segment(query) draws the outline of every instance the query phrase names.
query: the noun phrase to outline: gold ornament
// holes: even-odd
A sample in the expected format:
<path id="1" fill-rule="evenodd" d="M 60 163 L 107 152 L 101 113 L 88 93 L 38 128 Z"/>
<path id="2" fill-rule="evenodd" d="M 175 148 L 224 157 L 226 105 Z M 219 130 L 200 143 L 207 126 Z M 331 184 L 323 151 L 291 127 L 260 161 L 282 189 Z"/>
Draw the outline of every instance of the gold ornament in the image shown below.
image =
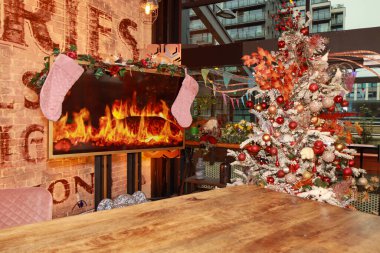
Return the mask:
<path id="1" fill-rule="evenodd" d="M 302 113 L 304 110 L 304 106 L 301 104 L 300 104 L 296 106 L 296 109 L 298 113 Z"/>
<path id="2" fill-rule="evenodd" d="M 271 140 L 271 136 L 268 134 L 264 134 L 262 137 L 262 138 L 265 142 L 269 142 Z"/>
<path id="3" fill-rule="evenodd" d="M 311 119 L 311 123 L 313 124 L 317 124 L 319 119 L 317 116 L 313 116 Z"/>
<path id="4" fill-rule="evenodd" d="M 270 105 L 272 106 L 269 106 L 268 111 L 270 114 L 276 114 L 277 110 L 277 109 L 274 105 Z"/>
<path id="5" fill-rule="evenodd" d="M 335 145 L 335 149 L 340 152 L 341 151 L 345 148 L 343 144 L 339 143 Z"/>
<path id="6" fill-rule="evenodd" d="M 303 178 L 305 179 L 309 179 L 312 178 L 313 174 L 308 171 L 305 171 L 303 174 Z"/>
<path id="7" fill-rule="evenodd" d="M 255 107 L 255 110 L 259 112 L 261 112 L 263 109 L 261 105 L 259 104 L 258 103 Z"/>
<path id="8" fill-rule="evenodd" d="M 358 179 L 357 184 L 359 186 L 366 186 L 368 184 L 368 180 L 363 176 L 362 177 Z"/>

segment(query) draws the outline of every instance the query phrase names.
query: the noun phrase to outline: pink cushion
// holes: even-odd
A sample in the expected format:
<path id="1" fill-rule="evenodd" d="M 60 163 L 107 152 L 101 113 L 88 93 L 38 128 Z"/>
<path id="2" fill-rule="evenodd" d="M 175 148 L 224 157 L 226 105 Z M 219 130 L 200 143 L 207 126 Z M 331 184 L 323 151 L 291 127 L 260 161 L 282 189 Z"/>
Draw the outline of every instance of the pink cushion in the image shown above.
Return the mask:
<path id="1" fill-rule="evenodd" d="M 43 188 L 37 187 L 29 187 L 31 188 L 9 189 L 0 190 L 0 229 L 3 228 L 16 226 L 38 222 L 52 219 L 52 205 L 53 207 L 52 198 L 50 192 Z"/>

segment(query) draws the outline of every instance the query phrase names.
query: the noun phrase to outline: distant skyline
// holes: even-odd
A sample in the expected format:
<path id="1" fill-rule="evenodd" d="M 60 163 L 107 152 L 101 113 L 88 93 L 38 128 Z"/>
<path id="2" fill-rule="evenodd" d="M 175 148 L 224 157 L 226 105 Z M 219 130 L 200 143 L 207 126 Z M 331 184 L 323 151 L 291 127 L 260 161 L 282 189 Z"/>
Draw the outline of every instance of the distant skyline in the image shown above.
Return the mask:
<path id="1" fill-rule="evenodd" d="M 380 8 L 380 0 L 331 0 L 332 6 L 339 4 L 343 4 L 346 8 L 346 23 L 345 30 L 362 28 L 375 27 L 380 26 L 380 14 L 379 16 Z"/>

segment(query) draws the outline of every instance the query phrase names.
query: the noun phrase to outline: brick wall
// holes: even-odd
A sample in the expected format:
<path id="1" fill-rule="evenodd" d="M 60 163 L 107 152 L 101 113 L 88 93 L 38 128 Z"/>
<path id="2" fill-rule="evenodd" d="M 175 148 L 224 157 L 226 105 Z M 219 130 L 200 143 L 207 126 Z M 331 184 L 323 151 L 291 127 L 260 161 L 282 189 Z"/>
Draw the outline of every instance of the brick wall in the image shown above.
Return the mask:
<path id="1" fill-rule="evenodd" d="M 151 42 L 151 27 L 139 22 L 139 0 L 0 0 L 0 188 L 12 188 L 39 185 L 51 191 L 55 202 L 53 217 L 61 217 L 85 211 L 77 208 L 72 209 L 77 200 L 77 191 L 88 204 L 87 210 L 93 208 L 93 185 L 94 157 L 88 157 L 47 160 L 47 141 L 48 123 L 39 109 L 38 96 L 34 90 L 26 86 L 33 73 L 42 69 L 43 57 L 51 53 L 54 47 L 64 48 L 71 44 L 76 44 L 78 48 L 78 53 L 89 53 L 106 58 L 119 53 L 126 59 L 138 58 L 140 50 Z M 113 155 L 113 196 L 126 192 L 126 155 Z"/>

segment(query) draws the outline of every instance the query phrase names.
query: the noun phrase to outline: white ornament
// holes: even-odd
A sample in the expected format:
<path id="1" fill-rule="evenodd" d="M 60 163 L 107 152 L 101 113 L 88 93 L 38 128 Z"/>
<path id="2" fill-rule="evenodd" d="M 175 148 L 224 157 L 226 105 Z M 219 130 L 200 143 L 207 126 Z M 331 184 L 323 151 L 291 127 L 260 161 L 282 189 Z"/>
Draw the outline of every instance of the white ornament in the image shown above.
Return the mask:
<path id="1" fill-rule="evenodd" d="M 312 101 L 310 104 L 310 111 L 315 113 L 319 112 L 322 108 L 322 104 L 318 101 Z"/>
<path id="2" fill-rule="evenodd" d="M 330 163 L 334 161 L 335 157 L 334 153 L 332 152 L 324 152 L 322 156 L 322 158 L 325 162 Z"/>
<path id="3" fill-rule="evenodd" d="M 293 184 L 298 181 L 297 180 L 296 176 L 292 173 L 290 173 L 285 176 L 285 181 L 289 184 Z"/>
<path id="4" fill-rule="evenodd" d="M 290 169 L 287 167 L 283 169 L 284 173 L 287 173 L 285 174 L 289 173 Z"/>
<path id="5" fill-rule="evenodd" d="M 300 153 L 301 153 L 301 159 L 306 160 L 313 160 L 314 158 L 314 153 L 313 149 L 309 147 L 306 147 L 302 149 Z"/>
<path id="6" fill-rule="evenodd" d="M 332 107 L 335 103 L 333 99 L 329 97 L 325 97 L 322 101 L 322 103 L 324 108 L 328 108 Z"/>

